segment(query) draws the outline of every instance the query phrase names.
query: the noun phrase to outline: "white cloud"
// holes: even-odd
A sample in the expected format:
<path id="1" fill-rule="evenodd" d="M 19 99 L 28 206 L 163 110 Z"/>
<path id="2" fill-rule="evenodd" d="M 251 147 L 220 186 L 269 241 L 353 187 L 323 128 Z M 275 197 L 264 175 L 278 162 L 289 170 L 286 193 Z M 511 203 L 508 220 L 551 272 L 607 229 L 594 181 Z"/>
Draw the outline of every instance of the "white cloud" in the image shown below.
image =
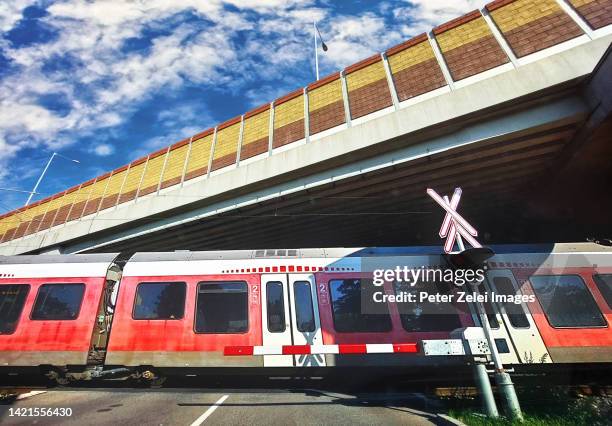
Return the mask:
<path id="1" fill-rule="evenodd" d="M 221 16 L 222 5 L 220 1 L 207 2 L 154 0 L 147 3 L 104 0 L 93 2 L 78 0 L 55 2 L 47 9 L 48 15 L 42 19 L 47 27 L 57 30 L 57 36 L 48 42 L 31 44 L 24 46 L 13 46 L 0 37 L 2 54 L 9 59 L 16 71 L 0 80 L 0 137 L 2 141 L 0 163 L 0 169 L 23 148 L 41 145 L 57 150 L 74 142 L 76 138 L 99 129 L 118 125 L 130 117 L 137 105 L 157 93 L 178 88 L 186 81 L 196 84 L 211 84 L 224 81 L 218 69 L 235 58 L 235 48 L 229 43 L 231 33 L 237 29 L 248 27 L 248 21 L 238 14 L 233 17 Z M 176 15 L 190 9 L 212 21 L 207 27 L 179 25 L 164 36 L 155 38 L 150 51 L 128 54 L 122 53 L 122 47 L 127 39 L 140 36 L 143 29 Z M 33 2 L 17 1 L 9 5 L 5 2 L 0 3 L 0 28 L 6 32 L 21 18 L 22 9 Z M 41 97 L 65 99 L 67 111 L 60 113 L 39 102 Z M 75 65 L 66 70 L 51 71 L 43 67 L 65 59 L 72 60 Z M 226 21 L 233 26 L 227 28 Z"/>
<path id="2" fill-rule="evenodd" d="M 133 54 L 107 67 L 110 74 L 118 77 L 113 84 L 97 93 L 103 104 L 109 105 L 136 100 L 158 91 L 166 86 L 171 89 L 179 86 L 187 79 L 196 83 L 214 83 L 218 75 L 217 69 L 235 58 L 235 54 L 224 37 L 217 34 L 198 33 L 191 27 L 186 26 L 178 28 L 171 36 L 158 38 L 154 42 L 150 53 L 144 55 L 140 53 Z M 195 37 L 189 41 L 184 41 L 189 37 Z"/>
<path id="3" fill-rule="evenodd" d="M 8 31 L 14 27 L 14 25 L 22 19 L 22 14 L 24 9 L 36 3 L 36 0 L 11 0 L 0 2 L 0 32 L 4 32 Z"/>
<path id="4" fill-rule="evenodd" d="M 342 17 L 335 20 L 333 24 L 323 28 L 326 33 L 326 42 L 329 47 L 328 52 L 320 54 L 320 60 L 334 65 L 338 70 L 391 46 L 400 40 L 400 34 L 392 29 L 387 27 L 383 18 L 372 13 L 366 13 L 359 16 Z"/>
<path id="5" fill-rule="evenodd" d="M 4 116 L 7 127 L 0 129 L 4 134 L 48 129 L 47 136 L 37 141 L 45 144 L 44 139 L 51 139 L 56 132 L 68 130 L 78 131 L 117 125 L 134 105 L 163 90 L 178 88 L 187 81 L 197 84 L 222 84 L 226 79 L 221 71 L 232 70 L 231 62 L 236 60 L 236 47 L 231 44 L 231 36 L 235 31 L 249 28 L 251 23 L 239 13 L 224 11 L 222 0 L 202 2 L 197 0 L 132 2 L 116 0 L 100 0 L 94 3 L 81 0 L 69 0 L 52 4 L 47 10 L 50 15 L 43 19 L 47 25 L 58 30 L 58 37 L 55 41 L 18 48 L 5 48 L 3 53 L 16 65 L 21 67 L 20 72 L 0 82 L 0 97 L 6 110 L 15 111 Z M 154 39 L 150 50 L 126 55 L 120 50 L 127 39 L 138 36 L 145 27 L 189 10 L 213 22 L 205 27 L 185 24 L 172 29 L 171 34 Z M 51 93 L 61 94 L 69 99 L 71 111 L 68 117 L 57 117 L 55 113 L 36 105 L 37 96 Z M 43 72 L 42 65 L 67 57 L 72 58 L 78 65 L 67 74 Z M 267 9 L 278 6 L 281 2 L 266 1 L 261 4 L 242 5 L 241 8 Z M 76 85 L 85 87 L 90 96 L 85 101 Z M 19 112 L 30 109 L 35 120 Z"/>
<path id="6" fill-rule="evenodd" d="M 196 108 L 194 105 L 186 104 L 166 110 L 160 112 L 157 117 L 157 121 L 165 130 L 164 134 L 146 140 L 130 153 L 130 161 L 144 156 L 150 153 L 172 144 L 182 139 L 188 138 L 203 130 L 203 126 L 198 123 L 211 121 L 208 113 L 196 113 Z"/>
<path id="7" fill-rule="evenodd" d="M 139 19 L 143 17 L 145 11 L 140 2 L 132 2 L 128 1 L 120 2 L 112 0 L 99 0 L 94 2 L 80 1 L 66 1 L 57 3 L 50 6 L 48 10 L 53 16 L 60 17 L 70 18 L 82 21 L 92 22 L 96 24 L 107 26 L 116 26 L 122 24 L 127 21 L 131 21 Z"/>
<path id="8" fill-rule="evenodd" d="M 482 7 L 492 0 L 407 0 L 405 7 L 396 8 L 394 11 L 396 18 L 408 20 L 407 29 L 415 34 L 430 30 L 434 27 L 441 24 L 458 17 L 472 10 Z"/>
<path id="9" fill-rule="evenodd" d="M 7 143 L 4 139 L 4 138 L 0 137 L 0 157 L 8 157 L 12 155 L 18 148 L 15 146 Z"/>
<path id="10" fill-rule="evenodd" d="M 168 135 L 169 134 L 154 137 L 147 140 L 142 143 L 139 148 L 133 150 L 130 154 L 130 161 L 140 158 L 158 150 L 171 144 L 177 141 L 175 133 Z"/>
<path id="11" fill-rule="evenodd" d="M 190 127 L 194 129 L 194 132 L 185 136 L 190 136 L 203 130 L 202 128 L 203 124 L 198 123 L 211 123 L 212 119 L 206 108 L 203 109 L 201 105 L 189 103 L 184 103 L 177 106 L 160 111 L 157 116 L 157 123 L 167 129 L 180 129 L 180 133 L 177 137 L 181 137 Z"/>
<path id="12" fill-rule="evenodd" d="M 248 9 L 255 10 L 260 12 L 287 9 L 296 6 L 306 6 L 315 2 L 312 0 L 227 0 L 226 3 L 231 4 L 241 9 Z"/>
<path id="13" fill-rule="evenodd" d="M 0 106 L 0 127 L 5 129 L 10 128 L 24 132 L 30 133 L 49 132 L 60 130 L 62 120 L 48 110 L 38 105 L 23 103 L 19 104 L 4 102 Z"/>
<path id="14" fill-rule="evenodd" d="M 104 143 L 101 143 L 94 146 L 93 147 L 91 151 L 96 155 L 98 156 L 105 157 L 111 155 L 115 152 L 115 149 L 113 145 L 108 144 Z"/>
<path id="15" fill-rule="evenodd" d="M 8 144 L 3 137 L 0 136 L 0 167 L 0 182 L 4 180 L 10 173 L 9 169 L 5 165 L 16 153 L 18 151 L 18 147 L 13 144 Z"/>

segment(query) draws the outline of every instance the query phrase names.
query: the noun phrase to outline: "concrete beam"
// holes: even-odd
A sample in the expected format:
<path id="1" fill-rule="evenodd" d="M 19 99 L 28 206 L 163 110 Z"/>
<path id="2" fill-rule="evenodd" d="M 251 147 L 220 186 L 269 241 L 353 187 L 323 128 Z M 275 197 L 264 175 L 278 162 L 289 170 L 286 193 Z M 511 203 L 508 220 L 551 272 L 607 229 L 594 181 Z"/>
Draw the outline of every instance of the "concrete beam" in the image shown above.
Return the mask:
<path id="1" fill-rule="evenodd" d="M 159 231 L 229 211 L 250 206 L 257 203 L 339 181 L 361 174 L 388 167 L 464 146 L 516 134 L 531 129 L 587 114 L 587 107 L 580 97 L 576 96 L 550 104 L 467 127 L 453 134 L 434 138 L 424 143 L 411 146 L 395 151 L 335 168 L 256 191 L 227 200 L 221 201 L 167 218 L 157 220 L 106 236 L 67 246 L 65 252 L 74 253 L 92 249 L 124 240 L 146 236 L 147 234 Z"/>

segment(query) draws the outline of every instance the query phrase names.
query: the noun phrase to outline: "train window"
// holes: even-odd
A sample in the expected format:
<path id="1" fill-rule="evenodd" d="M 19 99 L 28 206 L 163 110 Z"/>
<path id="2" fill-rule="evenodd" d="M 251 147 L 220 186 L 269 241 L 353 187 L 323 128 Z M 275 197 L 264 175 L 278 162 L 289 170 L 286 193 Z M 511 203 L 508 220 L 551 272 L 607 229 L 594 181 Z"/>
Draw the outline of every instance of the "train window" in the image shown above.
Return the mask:
<path id="1" fill-rule="evenodd" d="M 226 282 L 200 282 L 198 285 L 198 292 L 195 323 L 195 332 L 200 333 L 226 334 L 235 333 L 244 333 L 248 331 L 248 290 L 247 283 L 242 281 L 231 281 Z"/>
<path id="2" fill-rule="evenodd" d="M 498 353 L 505 354 L 506 354 L 510 353 L 510 349 L 506 340 L 507 339 L 501 338 L 496 338 L 494 340 Z"/>
<path id="3" fill-rule="evenodd" d="M 396 303 L 400 316 L 402 327 L 409 332 L 421 332 L 450 331 L 462 327 L 461 322 L 455 307 L 452 303 L 448 303 L 418 302 L 418 296 L 421 291 L 426 291 L 431 284 L 419 282 L 412 286 L 411 283 L 401 282 L 394 282 L 394 289 L 396 296 L 404 293 L 415 294 L 416 299 L 416 303 L 402 302 Z M 436 291 L 440 294 L 451 292 L 448 284 L 436 283 Z"/>
<path id="4" fill-rule="evenodd" d="M 77 318 L 79 313 L 85 289 L 85 284 L 61 283 L 63 284 L 44 284 L 40 286 L 31 315 L 31 320 L 73 320 Z"/>
<path id="5" fill-rule="evenodd" d="M 562 275 L 560 276 L 533 276 L 529 279 L 550 324 L 554 327 L 601 327 L 606 326 L 605 320 L 598 308 L 593 297 L 589 291 L 581 277 L 574 275 Z"/>
<path id="6" fill-rule="evenodd" d="M 267 324 L 269 332 L 274 333 L 281 333 L 286 330 L 285 317 L 284 294 L 282 282 L 270 282 L 266 283 L 267 309 Z"/>
<path id="7" fill-rule="evenodd" d="M 296 314 L 297 330 L 301 332 L 314 332 L 316 328 L 315 323 L 313 308 L 311 283 L 307 281 L 295 281 L 293 285 L 295 301 L 295 308 Z"/>
<path id="8" fill-rule="evenodd" d="M 184 315 L 186 292 L 186 282 L 143 282 L 138 284 L 135 299 L 133 313 L 133 319 L 138 320 L 175 320 L 182 319 Z"/>
<path id="9" fill-rule="evenodd" d="M 387 304 L 375 304 L 384 311 L 378 313 L 366 313 L 362 312 L 362 291 L 365 300 L 372 300 L 371 294 L 376 288 L 372 286 L 362 286 L 362 280 L 358 279 L 346 279 L 342 280 L 333 280 L 329 283 L 332 306 L 332 311 L 335 329 L 339 332 L 383 332 L 390 331 L 392 327 Z"/>
<path id="10" fill-rule="evenodd" d="M 594 275 L 594 280 L 600 292 L 608 305 L 608 307 L 612 309 L 612 274 L 608 274 L 604 275 Z"/>
<path id="11" fill-rule="evenodd" d="M 12 334 L 15 330 L 24 307 L 26 298 L 30 288 L 29 284 L 14 284 L 10 285 L 4 285 L 0 286 L 0 334 Z"/>
<path id="12" fill-rule="evenodd" d="M 521 305 L 510 302 L 503 304 L 507 315 L 512 327 L 517 328 L 529 328 L 530 326 L 527 316 L 525 314 Z M 493 282 L 496 289 L 500 294 L 508 296 L 515 296 L 517 293 L 510 279 L 506 277 L 494 277 Z"/>

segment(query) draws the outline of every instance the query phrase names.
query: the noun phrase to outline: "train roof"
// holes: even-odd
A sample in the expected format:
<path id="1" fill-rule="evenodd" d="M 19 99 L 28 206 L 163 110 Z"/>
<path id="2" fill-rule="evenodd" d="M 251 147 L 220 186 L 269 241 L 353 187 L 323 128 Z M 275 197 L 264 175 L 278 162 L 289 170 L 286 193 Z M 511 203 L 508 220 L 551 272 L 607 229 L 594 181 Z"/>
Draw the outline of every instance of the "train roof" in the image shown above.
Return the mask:
<path id="1" fill-rule="evenodd" d="M 350 248 L 321 248 L 299 249 L 274 249 L 218 251 L 185 251 L 163 252 L 149 252 L 135 253 L 128 262 L 190 261 L 223 260 L 259 259 L 323 258 L 370 257 L 425 255 L 442 255 L 440 246 L 418 246 L 416 247 L 372 247 Z M 604 246 L 589 242 L 584 243 L 568 243 L 521 245 L 492 245 L 491 247 L 496 254 L 531 253 L 535 254 L 568 253 L 612 253 L 612 247 Z"/>
<path id="2" fill-rule="evenodd" d="M 8 256 L 0 256 L 0 265 L 33 264 L 44 264 L 67 263 L 75 264 L 88 263 L 102 263 L 100 262 L 111 263 L 117 257 L 119 253 L 101 253 L 99 254 L 79 254 L 57 255 L 30 255 Z"/>
<path id="3" fill-rule="evenodd" d="M 81 254 L 59 255 L 35 255 L 13 256 L 0 256 L 0 278 L 42 278 L 55 277 L 59 278 L 64 277 L 105 277 L 109 268 L 117 257 L 119 253 L 104 253 L 102 254 Z"/>

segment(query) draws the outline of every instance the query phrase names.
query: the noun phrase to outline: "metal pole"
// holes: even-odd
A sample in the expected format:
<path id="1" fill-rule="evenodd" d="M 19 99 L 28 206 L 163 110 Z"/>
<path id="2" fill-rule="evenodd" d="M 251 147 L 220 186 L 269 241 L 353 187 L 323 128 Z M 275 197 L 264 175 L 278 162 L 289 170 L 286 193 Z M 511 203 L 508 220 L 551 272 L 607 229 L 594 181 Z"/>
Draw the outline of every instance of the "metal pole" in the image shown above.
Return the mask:
<path id="1" fill-rule="evenodd" d="M 315 63 L 316 77 L 317 82 L 319 79 L 319 70 L 317 42 L 317 31 L 316 22 L 313 21 L 314 42 Z"/>
<path id="2" fill-rule="evenodd" d="M 523 421 L 523 417 L 520 405 L 515 390 L 514 385 L 509 374 L 504 371 L 496 371 L 495 376 L 496 384 L 502 397 L 507 415 L 516 420 Z"/>
<path id="3" fill-rule="evenodd" d="M 460 252 L 461 252 L 465 250 L 465 246 L 461 235 L 458 233 L 457 232 L 456 237 L 457 242 Z"/>
<path id="4" fill-rule="evenodd" d="M 487 416 L 493 418 L 499 417 L 499 414 L 494 397 L 485 364 L 474 360 L 474 372 L 476 383 L 481 395 L 484 409 Z"/>
<path id="5" fill-rule="evenodd" d="M 496 404 L 485 364 L 481 362 L 474 360 L 474 374 L 477 386 L 480 392 L 481 398 L 482 396 L 483 407 L 487 416 L 493 418 L 499 417 L 499 413 Z M 465 246 L 461 236 L 457 231 L 456 236 L 457 244 L 460 252 L 465 251 Z M 448 196 L 444 196 L 445 202 L 450 205 L 450 201 Z"/>
<path id="6" fill-rule="evenodd" d="M 519 402 L 513 384 L 509 375 L 504 369 L 488 322 L 484 308 L 480 302 L 475 302 L 482 327 L 488 344 L 490 349 L 495 369 L 495 378 L 496 384 L 503 399 L 506 412 L 511 418 L 522 421 L 523 418 Z M 488 417 L 499 417 L 493 396 L 485 365 L 479 363 L 475 363 L 475 370 L 477 383 L 482 394 L 486 412 Z M 460 234 L 457 232 L 457 243 L 461 252 L 465 250 L 464 243 Z M 449 196 L 444 196 L 445 203 L 450 204 Z"/>
<path id="7" fill-rule="evenodd" d="M 475 303 L 483 330 L 492 355 L 495 371 L 494 376 L 497 387 L 503 400 L 505 410 L 507 415 L 514 419 L 522 421 L 523 419 L 521 408 L 516 394 L 514 386 L 509 375 L 505 370 L 495 344 L 484 308 L 480 302 Z"/>
<path id="8" fill-rule="evenodd" d="M 31 201 L 34 195 L 37 191 L 38 187 L 45 175 L 53 160 L 57 154 L 57 153 L 54 152 L 49 160 L 46 165 L 44 169 L 36 183 L 25 204 L 27 207 Z"/>

